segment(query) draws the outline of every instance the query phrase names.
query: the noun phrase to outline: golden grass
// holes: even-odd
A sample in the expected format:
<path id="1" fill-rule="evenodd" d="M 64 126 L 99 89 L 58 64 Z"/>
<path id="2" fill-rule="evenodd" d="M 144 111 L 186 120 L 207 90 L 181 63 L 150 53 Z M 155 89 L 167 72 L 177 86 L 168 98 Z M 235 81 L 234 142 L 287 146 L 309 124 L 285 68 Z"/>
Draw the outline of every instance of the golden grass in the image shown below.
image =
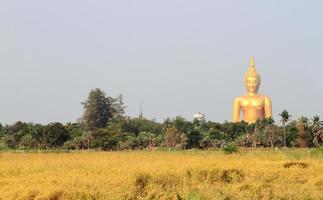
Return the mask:
<path id="1" fill-rule="evenodd" d="M 244 150 L 238 154 L 226 155 L 219 151 L 212 150 L 206 151 L 180 151 L 176 152 L 156 151 L 103 152 L 42 153 L 0 153 L 0 200 L 15 199 L 99 199 L 323 199 L 323 158 L 319 155 L 313 155 L 309 149 L 279 150 L 259 150 Z"/>

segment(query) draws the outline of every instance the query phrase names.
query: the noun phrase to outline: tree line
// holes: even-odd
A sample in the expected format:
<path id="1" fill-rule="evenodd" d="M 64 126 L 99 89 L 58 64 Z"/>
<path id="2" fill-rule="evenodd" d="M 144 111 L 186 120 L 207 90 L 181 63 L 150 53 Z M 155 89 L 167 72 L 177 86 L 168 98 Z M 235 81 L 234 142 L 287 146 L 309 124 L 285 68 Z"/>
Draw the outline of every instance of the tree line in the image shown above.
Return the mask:
<path id="1" fill-rule="evenodd" d="M 124 111 L 125 107 L 123 103 L 123 99 L 121 95 L 115 98 L 108 96 L 101 90 L 97 88 L 90 91 L 87 100 L 81 104 L 84 106 L 84 114 L 79 122 L 62 124 L 57 122 L 45 125 L 21 122 L 19 121 L 11 125 L 0 125 L 0 147 L 25 150 L 32 149 L 66 149 L 70 150 L 85 149 L 115 150 L 138 149 L 149 149 L 166 147 L 169 148 L 186 149 L 197 148 L 205 149 L 210 148 L 220 148 L 233 143 L 242 147 L 316 147 L 323 144 L 323 123 L 317 115 L 309 119 L 305 117 L 301 117 L 296 120 L 291 120 L 291 116 L 288 111 L 284 110 L 279 114 L 281 118 L 281 125 L 277 125 L 272 118 L 257 121 L 256 123 L 250 124 L 242 121 L 237 123 L 227 122 L 221 123 L 210 121 L 196 119 L 192 121 L 186 119 L 180 116 L 172 119 L 168 118 L 162 122 L 158 122 L 141 116 L 135 117 L 126 116 Z"/>

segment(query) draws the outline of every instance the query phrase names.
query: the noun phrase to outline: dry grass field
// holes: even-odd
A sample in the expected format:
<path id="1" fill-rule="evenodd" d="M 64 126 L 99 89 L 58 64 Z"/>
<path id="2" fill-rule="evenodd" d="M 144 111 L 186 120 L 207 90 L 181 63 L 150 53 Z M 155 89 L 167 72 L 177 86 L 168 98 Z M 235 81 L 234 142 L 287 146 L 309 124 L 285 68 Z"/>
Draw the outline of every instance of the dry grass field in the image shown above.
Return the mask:
<path id="1" fill-rule="evenodd" d="M 139 151 L 117 152 L 72 152 L 66 153 L 4 152 L 0 154 L 0 200 L 15 199 L 49 199 L 53 200 L 60 199 L 323 199 L 323 154 L 309 149 L 269 150 L 258 150 L 241 150 L 238 154 L 226 155 L 219 150 L 199 151 L 195 150 L 185 151 Z"/>

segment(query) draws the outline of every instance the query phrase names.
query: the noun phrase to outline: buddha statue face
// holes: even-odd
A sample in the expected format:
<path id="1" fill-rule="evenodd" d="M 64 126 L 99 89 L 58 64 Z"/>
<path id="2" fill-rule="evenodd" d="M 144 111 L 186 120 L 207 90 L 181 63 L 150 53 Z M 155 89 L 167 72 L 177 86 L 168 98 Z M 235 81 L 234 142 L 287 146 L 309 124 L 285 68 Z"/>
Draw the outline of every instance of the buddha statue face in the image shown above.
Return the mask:
<path id="1" fill-rule="evenodd" d="M 250 66 L 247 72 L 246 72 L 244 80 L 245 86 L 249 94 L 257 94 L 257 92 L 259 88 L 261 81 L 260 75 L 257 72 L 255 68 L 254 60 L 253 56 L 250 60 Z"/>
<path id="2" fill-rule="evenodd" d="M 259 88 L 260 84 L 260 79 L 258 77 L 254 76 L 249 76 L 245 78 L 245 86 L 248 92 L 248 93 L 252 93 L 256 94 Z"/>

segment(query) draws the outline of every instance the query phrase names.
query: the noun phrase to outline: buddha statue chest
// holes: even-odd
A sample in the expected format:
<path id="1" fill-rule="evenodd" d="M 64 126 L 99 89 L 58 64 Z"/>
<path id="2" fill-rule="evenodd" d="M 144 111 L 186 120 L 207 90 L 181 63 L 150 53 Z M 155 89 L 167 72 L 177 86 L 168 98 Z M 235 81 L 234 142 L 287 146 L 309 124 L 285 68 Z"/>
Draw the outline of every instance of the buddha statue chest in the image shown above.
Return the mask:
<path id="1" fill-rule="evenodd" d="M 262 119 L 265 117 L 264 113 L 265 100 L 261 97 L 251 98 L 253 97 L 247 97 L 245 98 L 241 98 L 240 101 L 240 105 L 242 113 L 243 119 L 248 122 L 254 122 L 258 120 L 258 119 Z"/>
<path id="2" fill-rule="evenodd" d="M 242 109 L 246 109 L 250 110 L 248 109 L 257 110 L 262 110 L 264 107 L 264 103 L 265 105 L 264 99 L 260 97 L 245 97 L 244 99 L 244 97 L 240 99 L 240 105 Z"/>

